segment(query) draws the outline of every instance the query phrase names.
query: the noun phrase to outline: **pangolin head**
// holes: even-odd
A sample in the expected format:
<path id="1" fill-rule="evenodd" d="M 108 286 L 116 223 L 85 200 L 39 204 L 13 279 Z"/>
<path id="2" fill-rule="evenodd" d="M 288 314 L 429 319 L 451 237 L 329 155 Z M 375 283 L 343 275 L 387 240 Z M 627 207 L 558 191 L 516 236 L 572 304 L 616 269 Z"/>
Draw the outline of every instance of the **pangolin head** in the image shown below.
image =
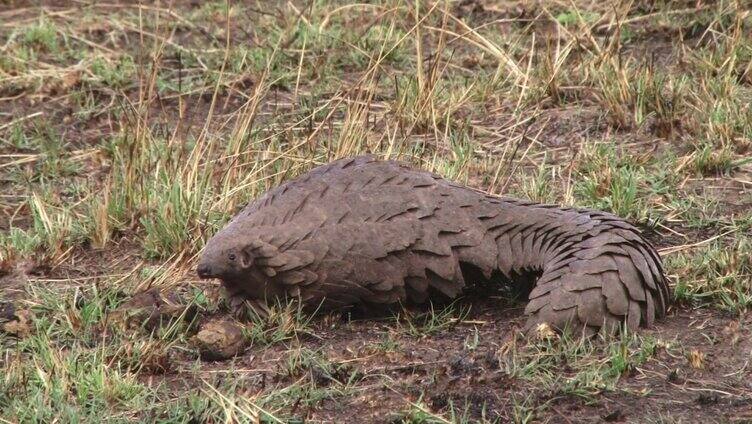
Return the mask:
<path id="1" fill-rule="evenodd" d="M 253 264 L 253 258 L 248 252 L 235 231 L 227 231 L 229 227 L 219 232 L 208 241 L 201 255 L 197 268 L 197 273 L 199 277 L 203 279 L 216 278 L 227 280 L 243 275 Z"/>

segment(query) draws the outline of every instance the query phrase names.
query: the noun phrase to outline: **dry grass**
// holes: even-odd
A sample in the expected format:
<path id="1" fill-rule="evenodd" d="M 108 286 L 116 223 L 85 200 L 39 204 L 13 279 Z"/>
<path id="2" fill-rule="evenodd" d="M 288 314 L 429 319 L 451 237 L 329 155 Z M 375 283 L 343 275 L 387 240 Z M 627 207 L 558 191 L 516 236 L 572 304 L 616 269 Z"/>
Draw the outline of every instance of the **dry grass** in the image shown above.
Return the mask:
<path id="1" fill-rule="evenodd" d="M 752 16 L 746 2 L 537 2 L 384 1 L 369 4 L 328 2 L 190 3 L 34 5 L 14 1 L 0 8 L 0 309 L 11 301 L 25 318 L 0 333 L 0 421 L 294 422 L 298 420 L 341 422 L 349 417 L 378 422 L 559 422 L 603 419 L 687 423 L 700 417 L 748 420 L 752 394 L 748 381 L 751 352 L 748 312 L 752 301 L 752 36 Z M 520 308 L 502 299 L 408 313 L 396 319 L 345 322 L 338 316 L 310 318 L 284 304 L 246 328 L 251 346 L 241 358 L 225 363 L 202 363 L 191 340 L 197 321 L 222 309 L 212 287 L 194 280 L 192 268 L 205 240 L 245 203 L 271 187 L 327 161 L 366 152 L 407 161 L 493 194 L 508 193 L 540 201 L 607 209 L 638 223 L 662 250 L 678 300 L 669 319 L 650 333 L 589 342 L 566 338 L 524 344 L 513 335 Z M 133 294 L 151 286 L 175 294 L 199 311 L 196 317 L 179 317 L 162 326 L 109 330 L 113 311 Z"/>

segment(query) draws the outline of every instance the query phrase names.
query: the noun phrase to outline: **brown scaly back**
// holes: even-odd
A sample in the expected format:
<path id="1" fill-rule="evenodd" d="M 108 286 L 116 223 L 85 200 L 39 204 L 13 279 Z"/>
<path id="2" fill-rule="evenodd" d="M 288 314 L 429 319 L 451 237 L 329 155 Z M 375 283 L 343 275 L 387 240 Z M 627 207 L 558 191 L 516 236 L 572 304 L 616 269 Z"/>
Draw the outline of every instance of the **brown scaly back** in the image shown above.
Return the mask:
<path id="1" fill-rule="evenodd" d="M 272 190 L 250 204 L 208 242 L 198 267 L 199 276 L 221 278 L 231 295 L 255 299 L 295 297 L 308 304 L 341 307 L 359 304 L 387 304 L 408 300 L 424 302 L 436 291 L 453 299 L 465 289 L 468 268 L 475 270 L 486 279 L 499 272 L 513 282 L 517 276 L 533 272 L 540 273 L 525 311 L 528 316 L 527 329 L 544 322 L 556 328 L 585 325 L 594 330 L 605 325 L 613 328 L 625 322 L 630 329 L 652 325 L 656 317 L 664 316 L 670 297 L 658 254 L 636 228 L 615 215 L 593 210 L 566 208 L 492 196 L 452 183 L 435 174 L 411 169 L 401 162 L 377 160 L 369 155 L 333 161 Z"/>

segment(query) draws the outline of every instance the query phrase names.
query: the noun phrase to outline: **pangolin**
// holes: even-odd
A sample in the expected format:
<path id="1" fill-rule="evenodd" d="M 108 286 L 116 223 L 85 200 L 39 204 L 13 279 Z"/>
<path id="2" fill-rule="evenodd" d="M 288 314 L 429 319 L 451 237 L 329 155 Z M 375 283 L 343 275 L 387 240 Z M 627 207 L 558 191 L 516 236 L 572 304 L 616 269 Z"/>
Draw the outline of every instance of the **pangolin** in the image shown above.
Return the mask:
<path id="1" fill-rule="evenodd" d="M 338 160 L 319 167 L 268 192 L 250 203 L 206 243 L 196 270 L 201 278 L 220 278 L 230 297 L 260 301 L 294 297 L 308 305 L 336 307 L 427 301 L 431 296 L 457 297 L 475 279 L 507 281 L 512 284 L 523 276 L 538 276 L 525 309 L 527 330 L 544 323 L 560 330 L 569 325 L 596 331 L 605 326 L 616 328 L 625 324 L 630 329 L 652 325 L 656 317 L 664 316 L 670 298 L 659 255 L 634 226 L 610 213 L 587 209 L 568 208 L 491 195 L 448 181 L 436 174 L 414 169 L 402 162 L 378 159 L 369 155 Z"/>

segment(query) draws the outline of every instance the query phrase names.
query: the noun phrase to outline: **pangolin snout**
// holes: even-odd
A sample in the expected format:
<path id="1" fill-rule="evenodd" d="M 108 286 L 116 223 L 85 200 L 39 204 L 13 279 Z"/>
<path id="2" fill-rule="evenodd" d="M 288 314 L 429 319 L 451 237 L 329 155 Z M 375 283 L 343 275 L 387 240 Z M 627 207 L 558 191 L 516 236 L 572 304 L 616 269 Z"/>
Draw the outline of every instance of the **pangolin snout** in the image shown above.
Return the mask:
<path id="1" fill-rule="evenodd" d="M 204 279 L 213 278 L 214 276 L 211 266 L 207 264 L 199 264 L 197 268 L 197 273 L 200 278 Z"/>

